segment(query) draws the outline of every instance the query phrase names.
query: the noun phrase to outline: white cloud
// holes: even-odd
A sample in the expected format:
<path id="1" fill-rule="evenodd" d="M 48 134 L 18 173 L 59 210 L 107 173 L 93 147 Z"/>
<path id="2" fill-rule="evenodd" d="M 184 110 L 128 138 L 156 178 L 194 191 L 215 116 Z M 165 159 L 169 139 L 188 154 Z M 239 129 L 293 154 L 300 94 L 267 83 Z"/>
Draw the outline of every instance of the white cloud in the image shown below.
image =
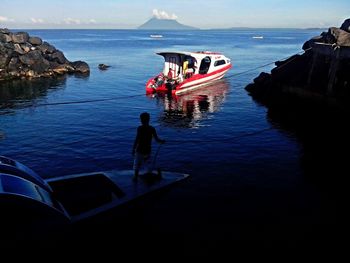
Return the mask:
<path id="1" fill-rule="evenodd" d="M 60 22 L 55 23 L 58 24 L 63 24 L 61 23 L 68 25 L 86 25 L 97 24 L 97 21 L 95 19 L 83 20 L 72 18 L 65 18 L 62 23 Z"/>
<path id="2" fill-rule="evenodd" d="M 8 18 L 9 17 L 0 16 L 0 22 L 13 22 L 16 20 L 12 19 Z"/>
<path id="3" fill-rule="evenodd" d="M 176 20 L 178 17 L 174 14 L 169 15 L 171 14 L 169 14 L 165 11 L 160 10 L 156 9 L 153 9 L 153 16 L 159 19 L 167 19 Z"/>
<path id="4" fill-rule="evenodd" d="M 81 24 L 81 20 L 77 19 L 70 18 L 66 18 L 63 20 L 65 24 L 70 24 L 68 25 L 74 24 L 78 25 Z"/>
<path id="5" fill-rule="evenodd" d="M 44 20 L 40 18 L 30 18 L 31 22 L 35 24 L 40 24 L 44 23 Z"/>

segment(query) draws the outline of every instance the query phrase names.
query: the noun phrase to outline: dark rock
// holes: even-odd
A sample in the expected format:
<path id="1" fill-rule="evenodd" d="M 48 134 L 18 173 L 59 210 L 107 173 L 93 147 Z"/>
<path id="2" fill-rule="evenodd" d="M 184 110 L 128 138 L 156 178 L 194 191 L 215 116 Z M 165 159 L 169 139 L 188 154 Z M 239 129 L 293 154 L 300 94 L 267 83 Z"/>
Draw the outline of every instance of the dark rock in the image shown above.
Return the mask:
<path id="1" fill-rule="evenodd" d="M 20 67 L 19 59 L 16 57 L 12 57 L 8 64 L 8 70 L 11 71 L 17 71 Z"/>
<path id="2" fill-rule="evenodd" d="M 340 28 L 341 29 L 349 33 L 350 33 L 350 19 L 346 19 L 343 23 Z"/>
<path id="3" fill-rule="evenodd" d="M 37 47 L 40 51 L 41 50 L 42 53 L 46 54 L 50 54 L 54 53 L 55 49 L 56 51 L 55 47 L 54 47 L 48 43 L 47 42 L 43 42 L 42 44 Z"/>
<path id="4" fill-rule="evenodd" d="M 254 79 L 254 83 L 262 85 L 260 84 L 264 84 L 271 79 L 271 75 L 267 73 L 263 72 L 261 73 L 260 74 L 260 75 Z"/>
<path id="5" fill-rule="evenodd" d="M 90 71 L 89 67 L 87 63 L 82 61 L 76 61 L 71 63 L 72 67 L 79 73 L 81 73 L 85 74 L 90 72 Z"/>
<path id="6" fill-rule="evenodd" d="M 9 29 L 5 28 L 1 28 L 3 29 L 0 29 L 0 33 L 6 34 L 10 34 L 10 33 Z"/>
<path id="7" fill-rule="evenodd" d="M 5 68 L 6 66 L 10 60 L 12 56 L 13 51 L 12 50 L 7 48 L 5 44 L 0 43 L 0 68 Z"/>
<path id="8" fill-rule="evenodd" d="M 61 64 L 56 63 L 58 62 L 53 62 L 55 63 L 50 63 L 50 67 L 52 68 L 53 72 L 58 73 L 56 74 L 62 75 L 68 72 L 69 72 L 69 71 L 66 66 L 67 65 Z"/>
<path id="9" fill-rule="evenodd" d="M 0 33 L 0 42 L 6 43 L 9 42 L 13 41 L 12 40 L 12 36 L 11 38 L 8 34 Z"/>
<path id="10" fill-rule="evenodd" d="M 29 37 L 29 38 L 28 42 L 34 46 L 37 46 L 42 44 L 43 43 L 41 38 L 37 37 Z"/>
<path id="11" fill-rule="evenodd" d="M 14 44 L 14 51 L 19 54 L 22 55 L 26 53 L 21 47 L 20 44 Z"/>
<path id="12" fill-rule="evenodd" d="M 61 64 L 67 63 L 68 61 L 62 52 L 58 50 L 54 50 L 56 51 L 51 55 L 52 60 L 55 61 L 56 61 Z"/>
<path id="13" fill-rule="evenodd" d="M 31 69 L 37 74 L 41 74 L 47 71 L 50 67 L 50 63 L 46 59 L 42 58 L 35 63 L 30 66 Z"/>
<path id="14" fill-rule="evenodd" d="M 34 65 L 34 64 L 43 60 L 42 56 L 40 51 L 36 50 L 32 51 L 31 51 L 19 57 L 20 61 L 24 64 L 29 65 Z"/>
<path id="15" fill-rule="evenodd" d="M 71 63 L 60 50 L 58 50 L 53 46 L 46 42 L 44 42 L 38 37 L 30 37 L 27 32 L 12 33 L 6 29 L 0 29 L 0 80 L 22 78 L 31 78 L 58 76 L 67 73 L 82 73 L 86 75 L 90 70 L 88 64 L 82 61 L 78 61 Z"/>
<path id="16" fill-rule="evenodd" d="M 98 67 L 100 70 L 106 70 L 111 66 L 104 64 L 99 64 Z"/>
<path id="17" fill-rule="evenodd" d="M 23 43 L 25 44 L 20 44 L 21 49 L 26 53 L 27 53 L 32 50 L 34 50 L 32 45 L 29 43 Z"/>
<path id="18" fill-rule="evenodd" d="M 295 55 L 284 61 L 277 61 L 275 68 L 271 70 L 271 74 L 262 73 L 250 84 L 246 88 L 250 95 L 269 106 L 283 105 L 286 101 L 297 101 L 302 100 L 311 103 L 321 104 L 325 106 L 350 111 L 350 58 L 349 53 L 350 49 L 350 34 L 348 31 L 350 23 L 350 18 L 343 23 L 342 28 L 331 27 L 327 32 L 322 32 L 320 36 L 315 37 L 305 42 L 302 49 L 306 51 L 303 55 Z"/>
<path id="19" fill-rule="evenodd" d="M 18 44 L 22 43 L 26 43 L 28 41 L 29 37 L 28 33 L 24 32 L 19 32 L 12 35 L 12 40 L 14 43 L 18 43 Z"/>
<path id="20" fill-rule="evenodd" d="M 3 43 L 3 46 L 9 50 L 13 50 L 15 47 L 14 48 L 14 43 L 10 42 L 6 43 Z"/>
<path id="21" fill-rule="evenodd" d="M 2 68 L 2 69 L 6 67 L 11 58 L 11 55 L 7 53 L 3 53 L 0 57 L 0 68 Z"/>
<path id="22" fill-rule="evenodd" d="M 302 47 L 303 50 L 305 51 L 311 48 L 313 42 L 314 43 L 325 43 L 324 37 L 322 36 L 316 36 L 310 39 L 311 40 L 306 41 Z"/>
<path id="23" fill-rule="evenodd" d="M 331 33 L 333 37 L 334 35 L 335 41 L 335 43 L 339 46 L 350 46 L 350 33 L 347 32 L 341 29 L 335 28 L 330 28 L 329 31 L 330 35 Z"/>

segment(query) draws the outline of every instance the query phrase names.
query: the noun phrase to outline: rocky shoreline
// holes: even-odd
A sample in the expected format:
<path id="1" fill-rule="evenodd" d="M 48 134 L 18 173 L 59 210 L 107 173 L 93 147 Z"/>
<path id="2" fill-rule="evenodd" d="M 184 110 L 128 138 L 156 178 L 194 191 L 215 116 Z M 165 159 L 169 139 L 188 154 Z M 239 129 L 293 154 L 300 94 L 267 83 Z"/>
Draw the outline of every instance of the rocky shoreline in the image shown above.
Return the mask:
<path id="1" fill-rule="evenodd" d="M 7 29 L 0 29 L 0 80 L 24 79 L 28 79 L 44 77 L 54 77 L 60 75 L 76 73 L 85 74 L 89 74 L 90 70 L 89 65 L 85 62 L 81 61 L 69 62 L 63 53 L 52 45 L 44 41 L 40 38 L 31 36 L 25 32 L 16 32 L 14 33 Z"/>
<path id="2" fill-rule="evenodd" d="M 262 72 L 258 77 L 254 79 L 254 83 L 249 84 L 246 89 L 254 99 L 268 106 L 283 106 L 287 103 L 297 101 L 298 103 L 303 102 L 307 105 L 316 105 L 339 110 L 350 110 L 350 19 L 346 19 L 340 28 L 332 27 L 326 32 L 305 42 L 303 46 L 304 54 L 300 55 L 295 55 L 284 61 L 279 61 L 275 62 L 276 67 L 269 73 Z"/>

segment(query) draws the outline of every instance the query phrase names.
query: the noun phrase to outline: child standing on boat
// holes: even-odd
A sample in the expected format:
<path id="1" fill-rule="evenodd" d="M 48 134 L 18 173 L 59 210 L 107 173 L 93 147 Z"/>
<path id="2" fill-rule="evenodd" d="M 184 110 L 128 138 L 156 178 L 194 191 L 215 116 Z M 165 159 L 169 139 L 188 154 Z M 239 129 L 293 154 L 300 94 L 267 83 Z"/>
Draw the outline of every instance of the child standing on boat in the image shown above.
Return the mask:
<path id="1" fill-rule="evenodd" d="M 147 164 L 148 168 L 148 172 L 151 173 L 151 153 L 152 137 L 159 143 L 165 143 L 165 140 L 160 139 L 157 134 L 155 128 L 149 124 L 150 118 L 150 113 L 145 112 L 140 115 L 140 118 L 142 125 L 138 127 L 136 136 L 133 147 L 132 153 L 134 157 L 134 173 L 133 180 L 136 181 L 139 175 L 139 170 L 142 164 Z"/>

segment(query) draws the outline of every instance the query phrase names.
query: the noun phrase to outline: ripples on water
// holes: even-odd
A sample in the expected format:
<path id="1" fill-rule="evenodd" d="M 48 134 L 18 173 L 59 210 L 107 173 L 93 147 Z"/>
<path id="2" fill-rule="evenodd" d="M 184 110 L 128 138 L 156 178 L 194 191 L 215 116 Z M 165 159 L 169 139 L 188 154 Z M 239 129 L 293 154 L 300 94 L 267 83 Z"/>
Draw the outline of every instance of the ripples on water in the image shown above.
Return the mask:
<path id="1" fill-rule="evenodd" d="M 157 204 L 164 209 L 169 205 L 176 214 L 186 210 L 188 220 L 194 222 L 202 217 L 207 219 L 193 231 L 186 227 L 181 231 L 190 231 L 194 237 L 209 222 L 218 226 L 218 231 L 237 234 L 236 238 L 243 238 L 245 230 L 252 235 L 252 229 L 227 228 L 231 221 L 237 223 L 252 220 L 262 222 L 268 221 L 269 227 L 255 232 L 254 239 L 273 233 L 275 239 L 293 238 L 315 223 L 332 225 L 336 222 L 327 215 L 333 211 L 332 202 L 323 195 L 327 188 L 315 186 L 314 179 L 310 181 L 304 178 L 306 171 L 302 157 L 306 155 L 304 141 L 291 129 L 285 128 L 279 120 L 268 115 L 265 107 L 253 101 L 243 88 L 259 74 L 259 70 L 233 78 L 229 78 L 195 92 L 178 97 L 158 96 L 146 97 L 145 92 L 145 81 L 155 75 L 162 69 L 163 58 L 154 54 L 161 50 L 207 50 L 220 51 L 233 60 L 233 68 L 228 75 L 250 69 L 299 52 L 304 41 L 321 32 L 302 30 L 262 30 L 162 32 L 163 37 L 160 41 L 147 37 L 154 32 L 129 30 L 85 30 L 81 31 L 53 30 L 37 31 L 29 33 L 41 37 L 64 52 L 69 60 L 83 60 L 88 62 L 92 72 L 88 78 L 67 77 L 29 81 L 16 81 L 0 84 L 0 145 L 1 153 L 26 164 L 44 177 L 50 177 L 90 171 L 116 169 L 130 169 L 132 165 L 131 150 L 140 113 L 146 111 L 151 112 L 151 124 L 156 127 L 160 137 L 169 141 L 161 149 L 156 163 L 164 169 L 189 173 L 193 176 L 189 182 L 173 190 L 164 203 Z M 88 103 L 35 107 L 39 104 L 122 97 L 135 94 L 135 97 Z M 176 220 L 156 211 L 152 210 L 153 214 L 166 222 Z M 96 66 L 102 62 L 113 66 L 107 71 L 99 71 Z M 252 39 L 251 35 L 263 35 L 264 39 Z M 282 232 L 273 223 L 285 225 Z M 191 212 L 193 205 L 197 210 Z"/>

